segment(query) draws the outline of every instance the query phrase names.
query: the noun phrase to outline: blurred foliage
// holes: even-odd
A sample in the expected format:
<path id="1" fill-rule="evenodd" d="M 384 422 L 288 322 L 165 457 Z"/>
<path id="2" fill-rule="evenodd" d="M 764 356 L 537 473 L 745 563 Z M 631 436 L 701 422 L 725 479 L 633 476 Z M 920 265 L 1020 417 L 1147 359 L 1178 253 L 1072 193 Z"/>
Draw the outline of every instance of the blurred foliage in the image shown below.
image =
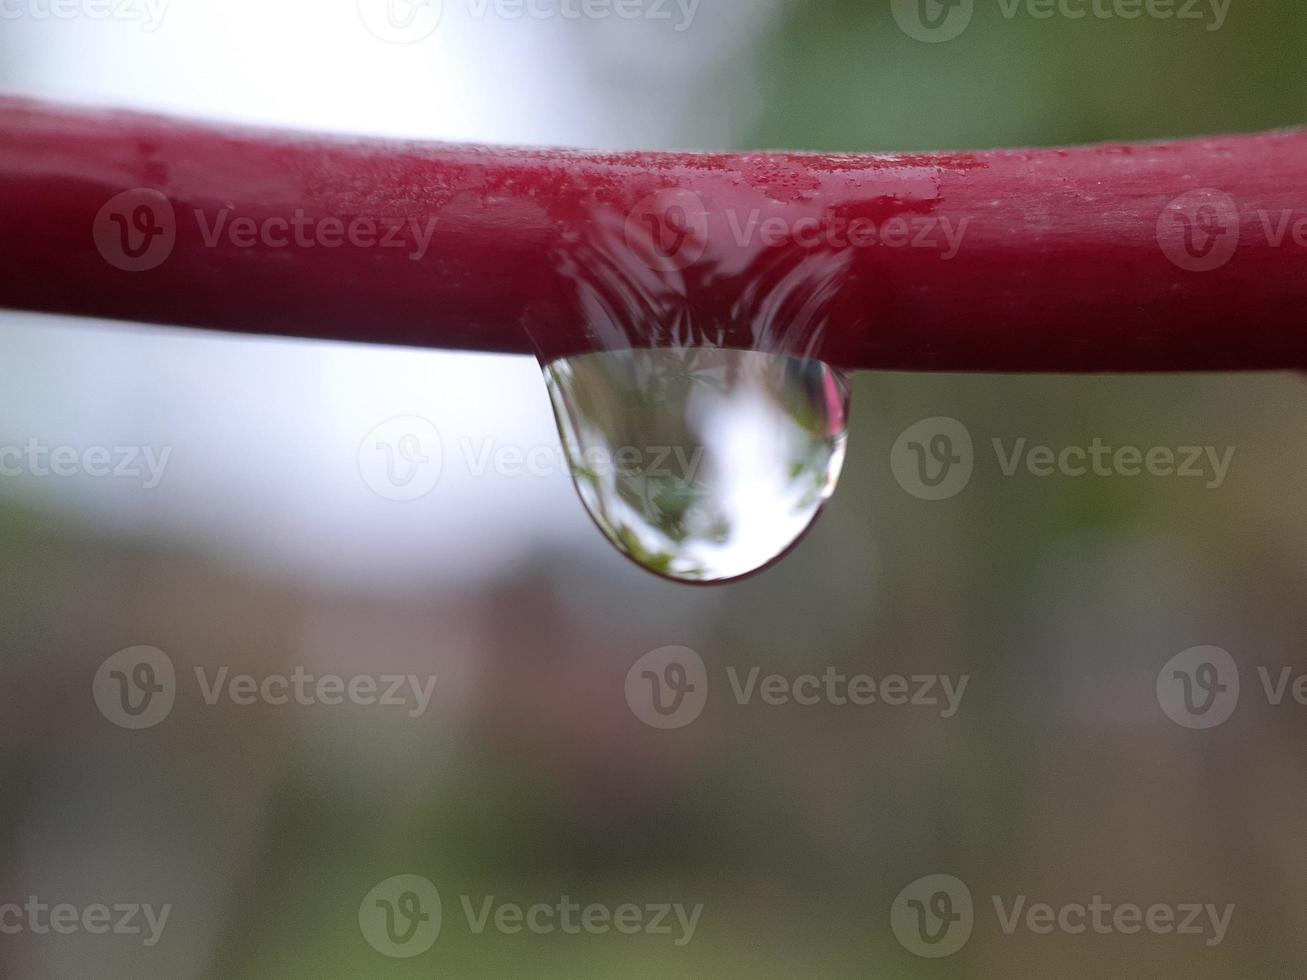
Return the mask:
<path id="1" fill-rule="evenodd" d="M 1248 131 L 1302 123 L 1307 107 L 1307 7 L 1295 0 L 1233 0 L 1221 29 L 1209 32 L 1202 22 L 1149 19 L 1035 19 L 1023 13 L 1009 19 L 1000 0 L 977 0 L 972 23 L 958 38 L 931 45 L 909 38 L 894 21 L 889 4 L 859 0 L 816 0 L 786 5 L 783 25 L 772 34 L 765 56 L 763 117 L 747 140 L 751 146 L 832 151 L 902 151 L 1118 141 Z"/>

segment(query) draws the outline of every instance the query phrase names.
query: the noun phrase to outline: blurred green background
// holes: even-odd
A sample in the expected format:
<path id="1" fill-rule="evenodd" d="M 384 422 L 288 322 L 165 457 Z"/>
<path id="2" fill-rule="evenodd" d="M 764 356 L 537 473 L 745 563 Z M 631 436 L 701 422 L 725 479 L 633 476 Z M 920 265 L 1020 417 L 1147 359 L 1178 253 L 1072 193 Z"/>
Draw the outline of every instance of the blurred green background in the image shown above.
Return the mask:
<path id="1" fill-rule="evenodd" d="M 539 372 L 526 361 L 235 339 L 12 315 L 0 340 L 10 379 L 0 400 L 4 444 L 173 445 L 168 477 L 152 492 L 90 480 L 0 479 L 5 654 L 0 659 L 0 901 L 172 903 L 163 939 L 21 933 L 0 938 L 0 976 L 16 978 L 794 977 L 1289 977 L 1303 972 L 1307 914 L 1305 707 L 1269 704 L 1256 668 L 1305 670 L 1307 390 L 1298 376 L 1085 378 L 858 375 L 848 462 L 834 504 L 794 555 L 756 578 L 718 590 L 684 589 L 638 572 L 600 541 L 560 472 L 541 479 L 468 472 L 466 445 L 540 446 L 553 438 Z M 431 44 L 379 46 L 342 10 L 288 4 L 296 13 L 179 0 L 152 36 L 115 22 L 0 21 L 0 79 L 10 90 L 285 122 L 475 139 L 653 147 L 924 150 L 1158 138 L 1295 125 L 1307 114 L 1307 8 L 1291 0 L 1233 0 L 1218 31 L 1203 20 L 1005 16 L 998 0 L 978 0 L 966 31 L 934 45 L 907 36 L 885 2 L 837 0 L 705 6 L 683 33 L 656 22 L 461 20 L 453 0 Z M 235 673 L 436 673 L 431 709 L 205 704 L 194 668 Z M 970 676 L 956 716 L 923 707 L 736 704 L 725 670 Z M 989 445 L 1025 438 L 1033 445 L 1232 446 L 1234 462 L 1222 486 L 1177 477 L 1005 477 Z M 702 921 L 686 946 L 658 935 L 474 934 L 459 905 L 490 895 L 511 903 L 703 903 Z M 1013 901 L 1234 904 L 1227 937 L 1004 933 L 992 906 Z M 375 497 L 358 478 L 358 445 L 373 426 L 399 414 L 431 418 L 444 440 L 445 476 L 435 493 L 410 505 Z M 159 726 L 135 732 L 110 724 L 91 697 L 97 669 L 115 651 L 143 644 L 165 650 L 178 671 L 176 706 Z M 939 415 L 962 421 L 976 442 L 975 476 L 957 497 L 932 503 L 905 492 L 889 468 L 893 444 L 909 425 Z M 921 959 L 895 939 L 889 912 L 905 885 L 929 874 L 956 874 L 976 899 L 971 941 L 949 959 Z M 1157 702 L 1158 674 L 1174 655 L 1201 644 L 1229 650 L 1243 682 L 1234 717 L 1207 732 L 1176 725 Z M 648 651 L 689 646 L 707 663 L 708 704 L 698 721 L 670 732 L 643 725 L 623 693 L 628 670 Z M 410 873 L 430 879 L 443 897 L 444 927 L 431 950 L 403 960 L 379 953 L 359 926 L 360 905 L 379 881 Z"/>

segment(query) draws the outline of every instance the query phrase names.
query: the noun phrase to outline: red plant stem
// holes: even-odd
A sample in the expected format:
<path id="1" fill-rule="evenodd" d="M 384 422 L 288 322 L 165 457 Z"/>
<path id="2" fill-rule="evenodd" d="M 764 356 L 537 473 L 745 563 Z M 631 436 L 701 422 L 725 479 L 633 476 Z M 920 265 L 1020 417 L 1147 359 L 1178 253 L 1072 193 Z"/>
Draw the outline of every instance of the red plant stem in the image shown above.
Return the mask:
<path id="1" fill-rule="evenodd" d="M 288 134 L 0 99 L 0 305 L 20 309 L 264 334 L 495 352 L 530 353 L 527 327 L 551 356 L 603 344 L 694 341 L 799 347 L 845 367 L 918 370 L 1087 372 L 1307 368 L 1307 208 L 1307 131 L 1153 145 L 907 156 L 613 154 L 489 148 Z M 106 257 L 133 241 L 135 213 L 100 214 L 111 197 L 135 187 L 159 191 L 171 205 L 176 244 L 156 268 L 125 272 Z M 647 251 L 639 235 L 660 244 L 670 259 Z"/>

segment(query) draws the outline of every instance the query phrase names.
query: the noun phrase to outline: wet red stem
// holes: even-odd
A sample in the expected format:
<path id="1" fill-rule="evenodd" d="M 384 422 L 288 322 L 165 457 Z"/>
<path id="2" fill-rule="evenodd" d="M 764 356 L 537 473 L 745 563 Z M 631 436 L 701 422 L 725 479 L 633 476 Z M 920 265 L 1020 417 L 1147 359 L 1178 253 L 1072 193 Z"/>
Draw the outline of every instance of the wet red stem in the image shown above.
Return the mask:
<path id="1" fill-rule="evenodd" d="M 313 136 L 65 107 L 0 99 L 0 305 L 11 308 L 252 333 L 493 352 L 532 353 L 528 330 L 551 355 L 616 344 L 711 343 L 791 347 L 852 368 L 977 371 L 1161 371 L 1301 368 L 1307 366 L 1307 201 L 1307 131 L 1164 144 L 894 157 L 775 154 L 708 155 L 521 150 Z M 157 237 L 166 256 L 143 271 L 123 271 Z M 116 209 L 104 205 L 131 188 L 156 191 Z M 139 207 L 166 199 L 171 215 Z"/>

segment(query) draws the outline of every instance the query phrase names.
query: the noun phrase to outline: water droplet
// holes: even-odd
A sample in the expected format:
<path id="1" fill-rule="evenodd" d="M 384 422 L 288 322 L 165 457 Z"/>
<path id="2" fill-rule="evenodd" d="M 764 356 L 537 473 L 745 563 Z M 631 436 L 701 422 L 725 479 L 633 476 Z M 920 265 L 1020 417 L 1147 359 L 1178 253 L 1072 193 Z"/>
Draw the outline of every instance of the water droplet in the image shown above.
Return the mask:
<path id="1" fill-rule="evenodd" d="M 651 572 L 682 582 L 721 583 L 758 571 L 782 555 L 807 531 L 834 490 L 845 458 L 850 384 L 843 373 L 819 361 L 779 354 L 721 348 L 683 347 L 602 351 L 554 360 L 545 365 L 545 376 L 568 460 L 582 501 L 601 531 L 620 551 Z"/>

